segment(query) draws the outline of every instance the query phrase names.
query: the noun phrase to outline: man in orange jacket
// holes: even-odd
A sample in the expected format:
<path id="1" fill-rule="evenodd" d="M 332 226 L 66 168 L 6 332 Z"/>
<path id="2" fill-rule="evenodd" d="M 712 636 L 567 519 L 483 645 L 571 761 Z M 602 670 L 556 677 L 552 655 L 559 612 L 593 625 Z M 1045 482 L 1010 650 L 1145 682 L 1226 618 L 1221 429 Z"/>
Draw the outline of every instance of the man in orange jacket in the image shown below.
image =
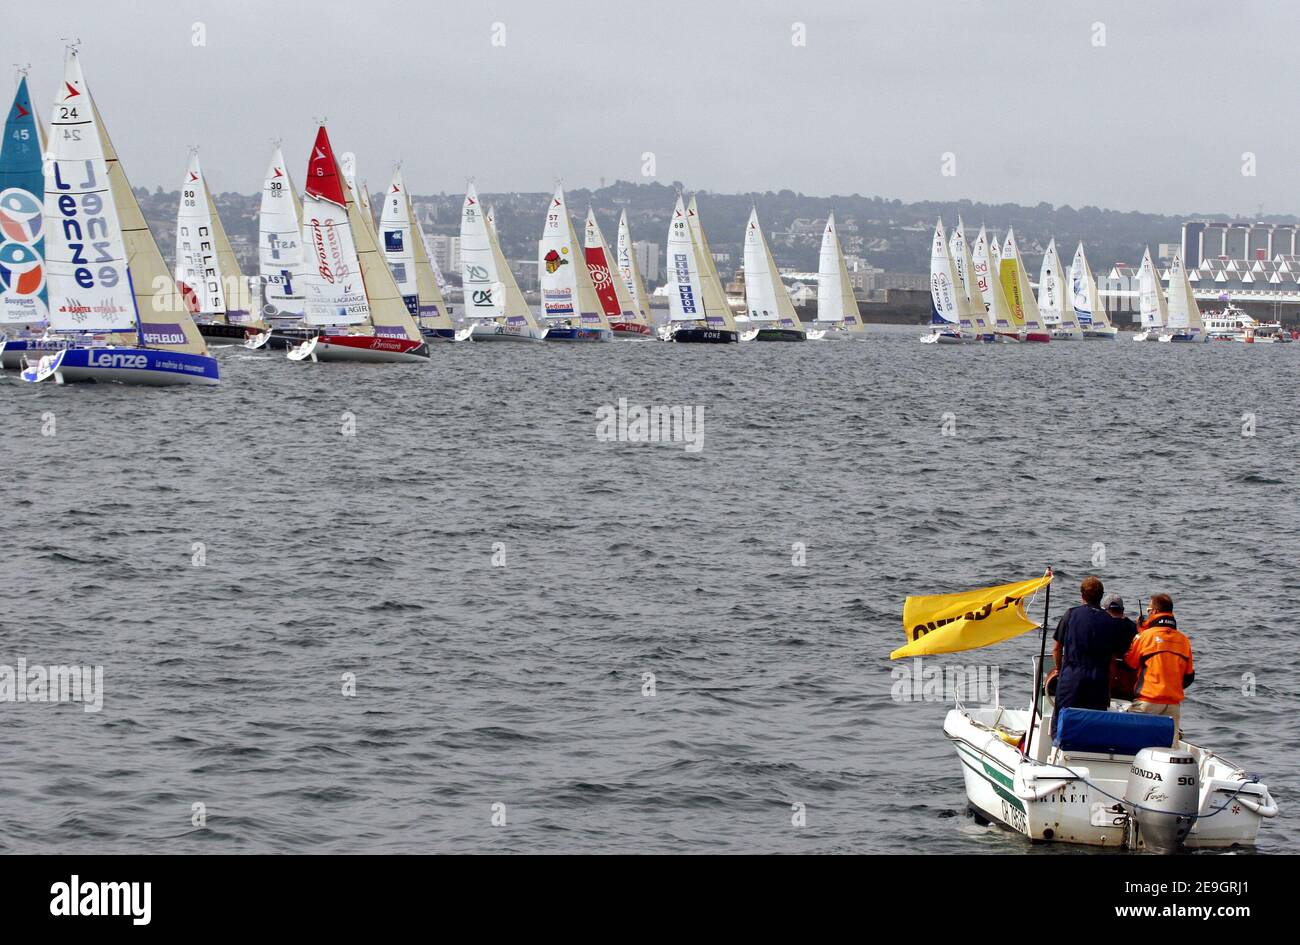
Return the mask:
<path id="1" fill-rule="evenodd" d="M 1181 737 L 1180 708 L 1185 688 L 1194 681 L 1194 667 L 1190 641 L 1177 627 L 1171 596 L 1162 593 L 1151 596 L 1149 616 L 1139 627 L 1139 633 L 1132 641 L 1125 658 L 1127 665 L 1138 670 L 1137 688 L 1130 711 L 1169 716 L 1175 720 L 1175 737 Z"/>

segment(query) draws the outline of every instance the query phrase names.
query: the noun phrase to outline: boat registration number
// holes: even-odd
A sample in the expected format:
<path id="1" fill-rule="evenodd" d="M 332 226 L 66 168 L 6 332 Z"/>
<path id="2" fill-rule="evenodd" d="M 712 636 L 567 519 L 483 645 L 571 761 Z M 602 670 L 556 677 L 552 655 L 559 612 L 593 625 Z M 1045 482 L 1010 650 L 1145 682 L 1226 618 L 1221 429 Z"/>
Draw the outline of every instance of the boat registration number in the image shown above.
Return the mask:
<path id="1" fill-rule="evenodd" d="M 1027 833 L 1026 815 L 1024 811 L 1019 809 L 1002 799 L 1001 801 L 1002 809 L 1002 817 L 1003 821 L 1013 828 L 1023 833 Z"/>

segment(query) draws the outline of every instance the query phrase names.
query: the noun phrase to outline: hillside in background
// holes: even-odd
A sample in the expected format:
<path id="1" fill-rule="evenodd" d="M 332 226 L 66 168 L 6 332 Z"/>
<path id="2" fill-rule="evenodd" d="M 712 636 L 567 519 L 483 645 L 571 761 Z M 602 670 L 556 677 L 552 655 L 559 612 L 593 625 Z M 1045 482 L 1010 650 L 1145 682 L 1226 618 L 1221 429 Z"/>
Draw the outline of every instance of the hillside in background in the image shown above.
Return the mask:
<path id="1" fill-rule="evenodd" d="M 751 208 L 755 204 L 779 265 L 798 271 L 816 271 L 822 229 L 828 212 L 835 211 L 845 252 L 888 272 L 928 273 L 931 232 L 938 215 L 951 227 L 960 213 L 972 234 L 983 223 L 999 235 L 1014 225 L 1024 257 L 1033 262 L 1041 253 L 1049 238 L 1055 237 L 1067 257 L 1081 238 L 1095 269 L 1104 270 L 1116 262 L 1138 263 L 1146 246 L 1179 242 L 1183 217 L 1099 209 L 1095 207 L 993 205 L 971 202 L 905 202 L 861 195 L 819 197 L 784 191 L 755 194 L 698 194 L 701 215 L 713 251 L 731 256 L 722 269 L 734 269 L 741 264 L 744 228 Z M 618 214 L 626 208 L 635 239 L 664 244 L 678 184 L 620 182 L 594 190 L 576 188 L 565 191 L 579 232 L 588 202 L 594 205 L 608 241 L 613 242 Z M 533 259 L 549 198 L 549 193 L 482 193 L 483 203 L 496 207 L 498 228 L 506 255 L 512 259 Z M 227 192 L 215 196 L 224 223 L 246 265 L 251 264 L 257 236 L 257 214 L 261 196 Z M 170 261 L 174 249 L 175 215 L 180 193 L 138 190 L 149 223 Z M 457 234 L 463 194 L 414 195 L 414 202 L 428 233 Z M 1296 217 L 1265 217 L 1268 222 L 1297 222 Z M 384 187 L 370 183 L 377 203 Z M 1210 214 L 1203 219 L 1231 219 Z"/>

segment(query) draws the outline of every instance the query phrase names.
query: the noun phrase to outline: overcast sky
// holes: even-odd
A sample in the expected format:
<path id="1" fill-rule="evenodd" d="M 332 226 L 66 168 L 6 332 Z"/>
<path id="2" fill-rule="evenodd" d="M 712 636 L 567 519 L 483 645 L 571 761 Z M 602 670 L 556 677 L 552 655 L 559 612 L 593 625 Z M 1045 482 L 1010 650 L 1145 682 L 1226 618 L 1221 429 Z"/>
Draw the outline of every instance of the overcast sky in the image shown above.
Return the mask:
<path id="1" fill-rule="evenodd" d="M 891 198 L 1086 205 L 1163 212 L 1300 213 L 1300 158 L 1297 154 L 1300 6 L 1277 2 L 996 0 L 872 2 L 841 0 L 708 0 L 424 2 L 313 0 L 60 0 L 27 4 L 0 29 L 0 68 L 30 61 L 34 96 L 44 120 L 62 69 L 63 37 L 81 37 L 83 69 L 134 185 L 178 189 L 191 144 L 197 145 L 214 190 L 259 190 L 273 139 L 280 136 L 296 182 L 302 183 L 316 116 L 326 115 L 337 150 L 352 150 L 372 190 L 382 189 L 398 157 L 414 193 L 461 190 L 468 175 L 485 191 L 550 189 L 558 176 L 573 188 L 642 177 L 642 153 L 654 152 L 657 180 L 725 193 L 788 189 L 817 195 L 876 194 Z M 1242 175 L 1244 151 L 1254 153 L 1256 176 Z M 955 176 L 943 175 L 945 152 L 955 155 Z M 194 46 L 195 23 L 204 24 L 206 46 Z M 807 45 L 791 43 L 802 23 Z"/>

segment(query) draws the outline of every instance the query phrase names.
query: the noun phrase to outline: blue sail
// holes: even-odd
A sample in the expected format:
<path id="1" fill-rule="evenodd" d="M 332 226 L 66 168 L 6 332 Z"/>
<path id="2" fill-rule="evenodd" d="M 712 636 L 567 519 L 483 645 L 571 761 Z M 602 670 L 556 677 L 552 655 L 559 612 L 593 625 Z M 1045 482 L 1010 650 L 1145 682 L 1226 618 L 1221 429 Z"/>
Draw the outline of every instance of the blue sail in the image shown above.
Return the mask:
<path id="1" fill-rule="evenodd" d="M 6 119 L 0 149 L 0 322 L 39 325 L 49 320 L 42 225 L 44 186 L 41 139 L 31 102 L 25 75 L 20 81 L 14 101 Z"/>

